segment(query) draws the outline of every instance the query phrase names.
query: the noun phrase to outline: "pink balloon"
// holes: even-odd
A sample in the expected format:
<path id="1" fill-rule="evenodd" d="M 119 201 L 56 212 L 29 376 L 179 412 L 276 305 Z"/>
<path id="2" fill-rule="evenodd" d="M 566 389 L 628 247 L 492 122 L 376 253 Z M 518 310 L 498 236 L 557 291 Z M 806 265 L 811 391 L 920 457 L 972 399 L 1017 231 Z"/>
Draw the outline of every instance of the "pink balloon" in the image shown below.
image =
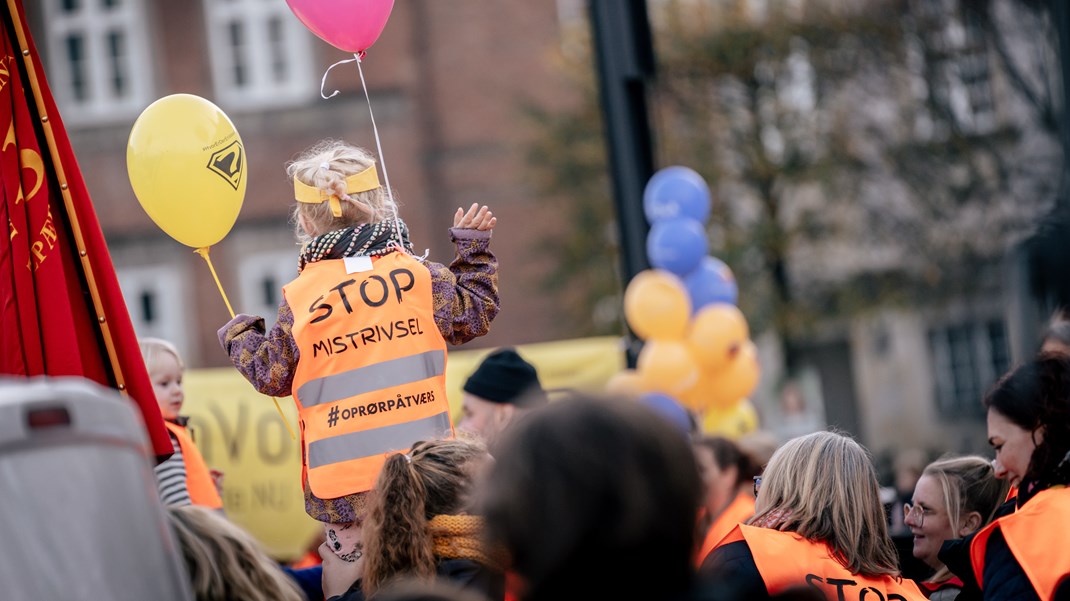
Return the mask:
<path id="1" fill-rule="evenodd" d="M 394 0 L 286 0 L 290 9 L 307 28 L 320 38 L 338 49 L 352 53 L 361 53 L 375 43 L 384 28 L 394 5 Z"/>

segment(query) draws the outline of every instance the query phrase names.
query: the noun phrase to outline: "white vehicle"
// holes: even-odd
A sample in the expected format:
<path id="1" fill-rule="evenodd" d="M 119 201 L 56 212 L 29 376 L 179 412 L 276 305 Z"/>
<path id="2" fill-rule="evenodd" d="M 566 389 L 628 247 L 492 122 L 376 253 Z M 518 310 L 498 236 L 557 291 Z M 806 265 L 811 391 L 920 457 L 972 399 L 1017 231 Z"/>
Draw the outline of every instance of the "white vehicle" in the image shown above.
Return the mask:
<path id="1" fill-rule="evenodd" d="M 0 599 L 128 600 L 189 601 L 192 597 L 181 553 L 169 529 L 165 510 L 157 494 L 149 442 L 141 420 L 130 403 L 116 392 L 81 378 L 0 378 Z"/>

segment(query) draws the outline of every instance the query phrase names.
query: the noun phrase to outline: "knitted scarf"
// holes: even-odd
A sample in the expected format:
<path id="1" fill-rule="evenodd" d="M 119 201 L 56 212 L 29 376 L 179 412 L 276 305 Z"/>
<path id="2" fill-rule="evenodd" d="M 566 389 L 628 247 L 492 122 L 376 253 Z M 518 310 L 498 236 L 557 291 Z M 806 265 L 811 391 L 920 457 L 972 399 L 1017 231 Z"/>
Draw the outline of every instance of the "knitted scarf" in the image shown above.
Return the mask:
<path id="1" fill-rule="evenodd" d="M 307 264 L 326 259 L 338 259 L 351 256 L 380 256 L 390 252 L 399 244 L 394 219 L 390 219 L 370 224 L 362 224 L 328 232 L 312 239 L 303 246 L 299 258 L 298 272 L 302 271 Z M 399 220 L 402 239 L 400 243 L 410 254 L 414 251 L 409 238 L 409 230 L 404 222 Z"/>
<path id="2" fill-rule="evenodd" d="M 444 559 L 466 559 L 473 560 L 487 566 L 496 566 L 497 562 L 486 550 L 481 539 L 483 531 L 483 518 L 479 516 L 463 515 L 436 515 L 429 521 L 429 530 L 433 540 L 433 552 L 436 557 Z"/>

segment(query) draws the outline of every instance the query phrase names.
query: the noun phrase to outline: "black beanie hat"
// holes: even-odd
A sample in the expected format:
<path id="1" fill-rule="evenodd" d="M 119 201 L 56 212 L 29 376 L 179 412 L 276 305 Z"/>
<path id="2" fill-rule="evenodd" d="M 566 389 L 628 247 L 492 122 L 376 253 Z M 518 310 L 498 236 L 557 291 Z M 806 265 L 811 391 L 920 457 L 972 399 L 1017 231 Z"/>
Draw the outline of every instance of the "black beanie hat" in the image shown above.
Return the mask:
<path id="1" fill-rule="evenodd" d="M 526 406 L 542 404 L 547 400 L 546 395 L 540 384 L 536 368 L 524 359 L 512 348 L 503 348 L 488 355 L 465 383 L 463 387 L 464 391 L 491 402 L 521 405 Z"/>

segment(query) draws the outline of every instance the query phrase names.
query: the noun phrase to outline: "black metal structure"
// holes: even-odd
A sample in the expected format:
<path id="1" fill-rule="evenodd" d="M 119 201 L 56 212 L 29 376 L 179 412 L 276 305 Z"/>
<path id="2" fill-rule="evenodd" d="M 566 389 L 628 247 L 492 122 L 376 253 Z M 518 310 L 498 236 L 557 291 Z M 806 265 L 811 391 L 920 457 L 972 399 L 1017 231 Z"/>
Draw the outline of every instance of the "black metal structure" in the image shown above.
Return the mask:
<path id="1" fill-rule="evenodd" d="M 622 280 L 626 286 L 636 274 L 650 266 L 646 256 L 645 243 L 649 228 L 642 208 L 642 196 L 645 185 L 654 172 L 653 145 L 647 105 L 647 87 L 655 72 L 653 45 L 645 0 L 587 0 L 591 22 L 614 201 L 616 210 L 621 256 Z M 635 367 L 639 343 L 629 331 L 630 340 L 627 361 L 629 367 Z"/>

